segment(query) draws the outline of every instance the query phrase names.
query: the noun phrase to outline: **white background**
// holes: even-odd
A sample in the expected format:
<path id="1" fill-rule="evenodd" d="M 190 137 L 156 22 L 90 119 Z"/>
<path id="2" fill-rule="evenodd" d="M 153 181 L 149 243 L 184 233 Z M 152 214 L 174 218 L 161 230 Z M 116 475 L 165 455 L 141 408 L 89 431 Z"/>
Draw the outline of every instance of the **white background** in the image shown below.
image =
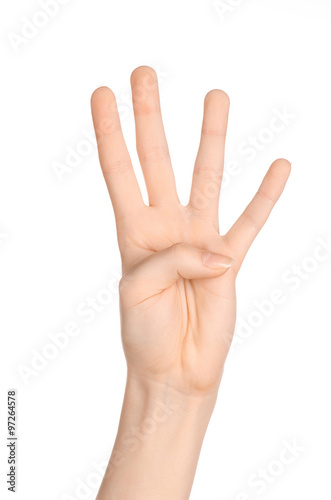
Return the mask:
<path id="1" fill-rule="evenodd" d="M 330 87 L 331 3 L 327 0 L 250 0 L 222 2 L 234 5 L 224 14 L 209 0 L 93 0 L 70 0 L 51 18 L 40 17 L 41 5 L 35 0 L 2 1 L 1 14 L 1 174 L 0 191 L 1 341 L 1 498 L 14 498 L 6 490 L 6 390 L 14 387 L 18 393 L 18 492 L 15 497 L 20 500 L 93 500 L 97 491 L 96 483 L 83 497 L 76 485 L 99 480 L 94 465 L 107 461 L 116 432 L 125 380 L 125 364 L 120 342 L 116 286 L 120 265 L 112 211 L 97 159 L 96 146 L 85 142 L 86 156 L 76 158 L 76 167 L 59 176 L 58 164 L 66 165 L 68 150 L 80 148 L 91 128 L 89 96 L 100 85 L 109 85 L 118 97 L 125 135 L 141 182 L 135 147 L 129 84 L 130 71 L 142 64 L 152 65 L 159 74 L 164 119 L 180 196 L 186 202 L 200 131 L 204 93 L 213 88 L 223 88 L 232 98 L 226 159 L 237 163 L 237 175 L 229 175 L 220 206 L 221 230 L 226 230 L 250 200 L 271 161 L 286 156 L 293 164 L 292 176 L 277 207 L 249 253 L 238 280 L 238 323 L 257 321 L 259 326 L 236 332 L 237 341 L 229 357 L 217 405 L 204 443 L 191 499 L 225 500 L 330 498 L 330 302 L 331 255 L 324 250 L 322 263 L 312 259 L 320 238 L 330 237 Z M 80 333 L 24 382 L 18 367 L 30 367 L 36 350 L 41 353 L 50 342 L 49 333 L 61 333 L 69 322 L 77 323 Z M 88 297 L 95 297 L 106 287 L 111 301 L 88 323 L 79 313 Z M 253 314 L 276 288 L 283 292 L 283 303 L 274 306 L 269 317 Z M 286 442 L 295 440 L 302 450 L 291 464 L 276 465 Z M 264 482 L 264 493 L 247 481 L 263 467 L 271 467 L 271 483 Z M 269 141 L 250 159 L 243 143 L 254 135 Z M 292 116 L 278 133 L 266 131 L 274 115 L 284 111 Z M 46 24 L 14 47 L 26 23 L 25 18 Z M 305 270 L 301 278 L 292 279 L 298 271 L 293 265 Z"/>

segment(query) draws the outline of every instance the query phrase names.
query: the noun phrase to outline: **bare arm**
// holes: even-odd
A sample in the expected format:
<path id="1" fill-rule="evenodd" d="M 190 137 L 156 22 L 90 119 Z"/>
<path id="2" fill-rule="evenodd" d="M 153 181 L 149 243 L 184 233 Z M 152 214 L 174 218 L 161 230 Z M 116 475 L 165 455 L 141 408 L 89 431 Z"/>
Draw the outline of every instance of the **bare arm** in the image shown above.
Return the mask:
<path id="1" fill-rule="evenodd" d="M 218 204 L 222 175 L 229 100 L 224 92 L 215 89 L 206 95 L 200 145 L 194 169 L 190 202 L 184 207 L 178 200 L 173 172 L 162 122 L 156 74 L 150 67 L 140 67 L 134 71 L 131 78 L 138 153 L 149 196 L 149 207 L 144 204 L 123 137 L 114 94 L 107 88 L 100 88 L 92 95 L 92 111 L 101 165 L 114 210 L 124 273 L 120 285 L 120 302 L 123 345 L 128 367 L 127 385 L 117 439 L 97 500 L 183 500 L 189 497 L 204 435 L 214 407 L 226 357 L 230 346 L 235 324 L 235 279 L 248 249 L 262 227 L 282 192 L 290 172 L 290 163 L 279 159 L 271 166 L 254 198 L 226 235 L 220 236 L 218 228 Z"/>

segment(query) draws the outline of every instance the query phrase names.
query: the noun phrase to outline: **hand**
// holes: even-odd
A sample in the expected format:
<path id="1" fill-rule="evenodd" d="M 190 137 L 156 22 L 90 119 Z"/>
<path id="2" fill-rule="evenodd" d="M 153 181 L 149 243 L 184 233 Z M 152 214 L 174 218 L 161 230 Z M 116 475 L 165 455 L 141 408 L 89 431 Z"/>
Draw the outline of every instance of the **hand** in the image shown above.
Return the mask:
<path id="1" fill-rule="evenodd" d="M 101 166 L 114 208 L 124 275 L 120 283 L 120 295 L 123 344 L 128 366 L 129 375 L 170 386 L 182 393 L 201 395 L 217 390 L 235 326 L 235 278 L 249 247 L 264 224 L 283 190 L 290 172 L 290 163 L 285 160 L 277 160 L 271 166 L 254 198 L 226 235 L 220 237 L 218 229 L 218 208 L 224 158 L 224 151 L 229 105 L 229 97 L 222 90 L 213 90 L 206 95 L 200 145 L 195 164 L 190 201 L 186 207 L 182 205 L 177 196 L 175 182 L 161 116 L 156 73 L 150 67 L 139 67 L 133 73 L 131 79 L 138 154 L 148 191 L 149 207 L 144 204 L 123 137 L 114 94 L 106 87 L 98 88 L 92 96 L 92 110 Z"/>
<path id="2" fill-rule="evenodd" d="M 190 201 L 187 206 L 182 206 L 178 198 L 161 116 L 156 73 L 149 67 L 140 67 L 134 71 L 131 78 L 138 153 L 149 195 L 149 207 L 144 204 L 124 141 L 114 95 L 108 88 L 100 88 L 92 95 L 92 111 L 101 165 L 113 205 L 124 274 L 120 283 L 120 298 L 123 344 L 128 366 L 127 384 L 118 432 L 108 468 L 98 495 L 97 500 L 188 500 L 204 435 L 216 400 L 217 392 L 235 326 L 235 279 L 247 251 L 268 217 L 283 189 L 290 172 L 290 164 L 285 160 L 278 160 L 271 167 L 251 203 L 226 235 L 220 237 L 218 229 L 218 206 L 222 175 L 229 100 L 226 94 L 218 89 L 206 95 L 200 146 L 195 164 Z"/>

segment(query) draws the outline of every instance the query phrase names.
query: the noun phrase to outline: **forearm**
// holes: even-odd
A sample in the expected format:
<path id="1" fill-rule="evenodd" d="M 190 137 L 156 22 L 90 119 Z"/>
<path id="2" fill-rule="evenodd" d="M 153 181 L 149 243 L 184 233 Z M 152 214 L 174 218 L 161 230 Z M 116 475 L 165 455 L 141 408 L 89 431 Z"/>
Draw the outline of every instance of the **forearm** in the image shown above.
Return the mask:
<path id="1" fill-rule="evenodd" d="M 290 172 L 290 163 L 282 159 L 273 163 L 256 194 L 243 213 L 224 236 L 219 234 L 219 196 L 223 169 L 229 98 L 223 91 L 215 90 L 208 93 L 205 100 L 201 138 L 195 165 L 189 202 L 185 207 L 179 202 L 160 111 L 160 103 L 156 74 L 151 68 L 139 67 L 131 75 L 133 109 L 135 114 L 137 149 L 148 191 L 149 206 L 145 205 L 124 140 L 114 93 L 103 86 L 93 93 L 91 103 L 100 161 L 114 209 L 123 270 L 119 288 L 123 345 L 130 370 L 117 437 L 110 463 L 98 496 L 96 500 L 188 500 L 203 439 L 216 399 L 216 394 L 235 325 L 235 279 L 247 252 L 282 192 Z M 164 380 L 170 378 L 172 385 L 151 383 L 146 380 Z M 139 372 L 145 374 L 145 382 L 131 374 Z"/>
<path id="2" fill-rule="evenodd" d="M 118 432 L 113 451 L 105 477 L 96 500 L 187 500 L 189 497 L 201 447 L 205 433 L 216 399 L 215 394 L 202 397 L 181 395 L 174 390 L 161 385 L 143 382 L 132 376 L 128 376 L 127 384 Z"/>

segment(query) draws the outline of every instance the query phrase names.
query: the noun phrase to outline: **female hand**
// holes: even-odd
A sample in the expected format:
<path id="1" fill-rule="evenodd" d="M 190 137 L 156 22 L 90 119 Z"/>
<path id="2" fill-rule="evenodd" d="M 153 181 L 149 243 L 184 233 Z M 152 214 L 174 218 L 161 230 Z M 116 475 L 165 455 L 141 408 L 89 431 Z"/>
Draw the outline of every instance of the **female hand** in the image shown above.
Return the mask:
<path id="1" fill-rule="evenodd" d="M 229 105 L 229 97 L 222 90 L 213 90 L 206 95 L 200 145 L 194 169 L 190 201 L 186 207 L 181 204 L 178 197 L 161 115 L 156 73 L 150 67 L 139 67 L 133 73 L 131 79 L 138 154 L 148 191 L 149 207 L 144 204 L 123 137 L 114 94 L 106 87 L 98 88 L 92 96 L 92 110 L 101 166 L 114 209 L 124 274 L 120 283 L 120 296 L 123 344 L 130 376 L 170 387 L 183 394 L 202 395 L 217 391 L 235 325 L 235 279 L 247 251 L 265 222 L 283 190 L 290 172 L 290 163 L 283 159 L 273 162 L 254 198 L 226 235 L 220 236 L 218 228 L 218 208 L 224 158 L 224 151 Z"/>
<path id="2" fill-rule="evenodd" d="M 149 206 L 144 204 L 123 137 L 114 94 L 107 88 L 100 88 L 92 95 L 92 111 L 101 165 L 113 205 L 124 273 L 119 286 L 123 343 L 128 369 L 126 389 L 117 437 L 107 470 L 97 500 L 188 500 L 204 435 L 216 401 L 217 392 L 235 326 L 235 279 L 247 251 L 268 217 L 284 187 L 290 172 L 290 164 L 285 160 L 278 160 L 271 166 L 254 198 L 226 235 L 220 236 L 218 229 L 218 206 L 224 160 L 224 151 L 229 103 L 228 95 L 219 90 L 213 90 L 206 96 L 200 145 L 194 169 L 190 201 L 183 207 L 178 198 L 161 116 L 156 73 L 151 68 L 141 67 L 133 72 L 131 81 L 138 153 L 148 192 Z"/>

